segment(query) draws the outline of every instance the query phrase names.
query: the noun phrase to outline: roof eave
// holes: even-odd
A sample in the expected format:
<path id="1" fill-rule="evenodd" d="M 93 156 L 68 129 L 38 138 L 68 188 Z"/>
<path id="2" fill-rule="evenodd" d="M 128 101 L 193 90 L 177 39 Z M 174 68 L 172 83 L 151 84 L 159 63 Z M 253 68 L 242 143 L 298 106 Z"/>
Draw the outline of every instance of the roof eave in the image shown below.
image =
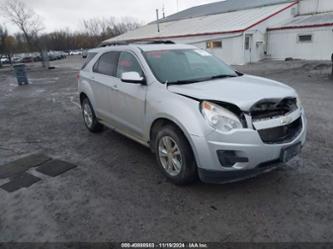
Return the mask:
<path id="1" fill-rule="evenodd" d="M 271 28 L 268 28 L 268 31 L 273 31 L 286 30 L 297 29 L 314 28 L 326 27 L 333 26 L 333 23 L 324 23 L 320 24 L 316 24 L 302 25 L 287 26 Z"/>

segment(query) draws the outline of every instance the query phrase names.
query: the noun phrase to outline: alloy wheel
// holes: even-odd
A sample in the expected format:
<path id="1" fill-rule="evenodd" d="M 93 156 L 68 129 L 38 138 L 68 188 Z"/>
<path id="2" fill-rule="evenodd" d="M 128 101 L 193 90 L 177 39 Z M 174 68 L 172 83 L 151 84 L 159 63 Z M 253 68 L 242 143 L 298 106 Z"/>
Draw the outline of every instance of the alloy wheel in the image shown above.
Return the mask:
<path id="1" fill-rule="evenodd" d="M 86 124 L 89 128 L 91 128 L 93 123 L 93 115 L 92 110 L 89 104 L 90 103 L 85 102 L 83 105 L 83 112 L 84 120 Z"/>
<path id="2" fill-rule="evenodd" d="M 181 152 L 178 145 L 177 144 L 174 139 L 169 136 L 165 136 L 160 139 L 158 149 L 159 147 L 159 158 L 162 165 L 165 170 L 168 174 L 172 176 L 176 176 L 181 172 L 183 164 L 183 160 Z"/>

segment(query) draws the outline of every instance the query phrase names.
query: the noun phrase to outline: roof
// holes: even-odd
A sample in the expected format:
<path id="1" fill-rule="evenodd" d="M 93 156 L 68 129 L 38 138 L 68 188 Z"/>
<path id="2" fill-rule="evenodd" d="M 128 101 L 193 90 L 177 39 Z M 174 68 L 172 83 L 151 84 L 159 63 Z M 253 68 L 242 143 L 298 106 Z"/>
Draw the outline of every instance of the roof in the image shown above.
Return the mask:
<path id="1" fill-rule="evenodd" d="M 333 26 L 333 12 L 329 12 L 329 13 L 318 14 L 312 15 L 304 15 L 298 16 L 286 22 L 276 26 L 274 26 L 268 29 L 269 31 L 280 30 L 292 29 L 307 28 L 323 27 L 328 26 Z"/>
<path id="2" fill-rule="evenodd" d="M 169 39 L 194 36 L 211 35 L 243 32 L 279 13 L 291 7 L 297 3 L 293 2 L 291 3 L 287 3 L 249 9 L 219 14 L 215 15 L 211 15 L 169 22 L 160 23 L 160 32 L 157 31 L 157 25 L 152 23 L 135 30 L 128 32 L 124 34 L 105 41 L 105 43 L 109 42 L 138 40 L 159 39 Z"/>
<path id="3" fill-rule="evenodd" d="M 162 22 L 166 22 L 184 19 L 199 17 L 224 13 L 254 8 L 262 7 L 267 6 L 284 3 L 289 3 L 295 0 L 227 0 L 225 1 L 221 1 L 202 5 L 190 8 L 169 16 L 160 21 Z"/>

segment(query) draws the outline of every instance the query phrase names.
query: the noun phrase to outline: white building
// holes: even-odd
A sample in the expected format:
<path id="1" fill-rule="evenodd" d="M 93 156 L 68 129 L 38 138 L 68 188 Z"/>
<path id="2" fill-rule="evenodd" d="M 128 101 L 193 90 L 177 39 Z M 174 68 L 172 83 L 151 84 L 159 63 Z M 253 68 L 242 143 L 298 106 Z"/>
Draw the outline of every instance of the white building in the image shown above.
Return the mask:
<path id="1" fill-rule="evenodd" d="M 207 50 L 220 57 L 229 64 L 243 64 L 251 62 L 256 62 L 269 56 L 273 58 L 283 59 L 287 57 L 307 58 L 310 57 L 314 59 L 310 54 L 305 56 L 305 52 L 300 49 L 298 53 L 292 49 L 296 42 L 291 42 L 292 38 L 288 38 L 291 54 L 286 48 L 281 51 L 281 46 L 286 46 L 287 37 L 283 37 L 285 29 L 294 22 L 298 20 L 302 20 L 306 23 L 305 18 L 298 16 L 307 14 L 322 13 L 319 19 L 330 18 L 326 12 L 333 5 L 333 0 L 304 0 L 300 2 L 293 0 L 229 0 L 225 1 L 202 5 L 188 9 L 167 17 L 159 21 L 159 30 L 156 22 L 151 23 L 136 30 L 128 32 L 124 34 L 106 41 L 104 43 L 111 43 L 124 41 L 165 40 L 170 40 L 180 43 L 188 43 Z M 326 24 L 328 26 L 320 26 L 327 31 L 329 27 L 331 37 L 322 42 L 327 46 L 332 46 L 332 28 Z M 310 39 L 304 36 L 295 29 L 291 31 L 296 33 L 297 39 Z M 317 56 L 319 60 L 328 57 L 323 53 Z M 323 1 L 319 4 L 313 4 L 318 1 Z M 313 42 L 316 42 L 315 37 L 313 36 Z"/>
<path id="2" fill-rule="evenodd" d="M 312 60 L 330 60 L 333 52 L 333 0 L 304 0 L 299 3 L 298 15 L 291 19 L 273 26 L 268 29 L 268 55 L 275 59 L 284 59 L 288 57 Z"/>

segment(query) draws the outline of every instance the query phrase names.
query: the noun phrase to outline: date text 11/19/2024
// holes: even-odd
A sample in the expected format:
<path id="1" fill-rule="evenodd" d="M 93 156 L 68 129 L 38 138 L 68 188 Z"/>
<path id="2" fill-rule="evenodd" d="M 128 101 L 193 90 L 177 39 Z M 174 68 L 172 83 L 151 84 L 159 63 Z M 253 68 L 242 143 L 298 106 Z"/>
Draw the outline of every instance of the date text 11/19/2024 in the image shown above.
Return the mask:
<path id="1" fill-rule="evenodd" d="M 192 242 L 188 243 L 121 243 L 121 248 L 208 248 L 208 245 L 205 243 Z"/>

